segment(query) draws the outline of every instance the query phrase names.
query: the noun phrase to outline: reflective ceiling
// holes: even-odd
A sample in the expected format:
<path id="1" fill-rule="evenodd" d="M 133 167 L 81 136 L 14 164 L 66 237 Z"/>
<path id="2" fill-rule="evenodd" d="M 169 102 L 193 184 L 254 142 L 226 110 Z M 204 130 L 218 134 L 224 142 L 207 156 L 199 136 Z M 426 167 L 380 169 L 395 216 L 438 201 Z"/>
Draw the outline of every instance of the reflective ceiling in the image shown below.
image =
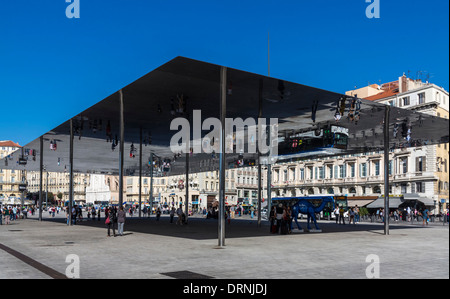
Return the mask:
<path id="1" fill-rule="evenodd" d="M 305 150 L 289 156 L 279 157 L 279 161 L 298 159 L 320 158 L 328 155 L 360 153 L 383 150 L 383 126 L 385 114 L 385 105 L 345 96 L 337 93 L 228 68 L 227 73 L 227 113 L 228 118 L 278 118 L 278 138 L 282 142 L 297 134 L 305 134 L 334 125 L 348 129 L 348 144 L 345 149 Z M 154 176 L 185 174 L 185 154 L 172 153 L 169 142 L 177 131 L 169 130 L 173 118 L 182 117 L 189 119 L 192 123 L 193 110 L 201 110 L 202 120 L 220 117 L 220 74 L 221 66 L 181 57 L 177 57 L 127 86 L 123 87 L 125 130 L 124 165 L 125 175 L 138 175 L 140 134 L 143 141 L 143 176 L 149 176 L 149 154 L 154 153 L 160 160 L 161 165 L 170 159 L 170 169 L 155 168 Z M 117 92 L 73 117 L 74 131 L 74 172 L 119 174 L 119 146 L 113 148 L 119 138 L 120 96 Z M 449 120 L 391 106 L 390 119 L 390 148 L 428 145 L 449 142 Z M 69 135 L 70 129 L 69 120 L 44 135 L 43 163 L 47 171 L 58 172 L 69 171 Z M 19 165 L 18 160 L 22 155 L 21 150 L 0 162 L 2 168 L 39 171 L 39 137 L 23 147 L 26 165 Z M 189 155 L 190 172 L 218 170 L 219 155 L 202 153 Z M 237 167 L 235 162 L 240 158 L 239 153 L 227 154 L 227 167 Z M 256 159 L 256 154 L 245 154 L 244 159 Z M 411 130 L 407 139 L 401 134 L 406 128 Z M 394 139 L 394 131 L 398 126 L 399 133 Z M 336 112 L 343 116 L 336 122 Z M 202 137 L 211 131 L 204 130 Z M 51 148 L 55 142 L 57 148 Z"/>

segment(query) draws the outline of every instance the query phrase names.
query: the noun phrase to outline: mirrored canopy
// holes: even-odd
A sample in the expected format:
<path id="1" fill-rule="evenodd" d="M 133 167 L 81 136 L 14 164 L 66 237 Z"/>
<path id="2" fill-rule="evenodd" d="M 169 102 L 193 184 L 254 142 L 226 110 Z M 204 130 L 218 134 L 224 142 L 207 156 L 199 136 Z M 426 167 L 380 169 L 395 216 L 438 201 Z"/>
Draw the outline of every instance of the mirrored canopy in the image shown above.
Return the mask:
<path id="1" fill-rule="evenodd" d="M 384 146 L 383 133 L 385 105 L 299 84 L 233 69 L 227 67 L 226 94 L 226 117 L 248 119 L 278 119 L 278 162 L 375 151 L 382 151 Z M 188 119 L 191 126 L 191 140 L 194 135 L 194 111 L 200 112 L 202 122 L 209 118 L 220 119 L 221 66 L 182 57 L 177 57 L 127 86 L 122 88 L 124 104 L 124 175 L 139 175 L 139 146 L 142 139 L 143 167 L 143 176 L 149 176 L 149 161 L 151 153 L 155 154 L 155 176 L 185 174 L 186 155 L 170 150 L 171 139 L 179 131 L 170 129 L 172 120 L 180 117 Z M 102 173 L 115 175 L 119 173 L 119 158 L 120 96 L 118 91 L 73 117 L 74 139 L 74 171 L 82 173 Z M 445 143 L 449 142 L 449 120 L 410 110 L 390 107 L 390 149 Z M 47 171 L 56 172 L 69 171 L 69 151 L 70 125 L 68 120 L 44 135 L 43 163 Z M 39 137 L 0 162 L 4 168 L 39 171 Z M 189 155 L 189 172 L 219 170 L 219 155 L 215 153 L 195 153 Z M 255 154 L 234 152 L 226 155 L 227 168 L 254 165 L 259 157 Z M 247 148 L 255 139 L 247 134 L 244 140 Z M 201 141 L 212 130 L 202 130 L 200 137 Z M 19 160 L 27 162 L 22 166 Z"/>

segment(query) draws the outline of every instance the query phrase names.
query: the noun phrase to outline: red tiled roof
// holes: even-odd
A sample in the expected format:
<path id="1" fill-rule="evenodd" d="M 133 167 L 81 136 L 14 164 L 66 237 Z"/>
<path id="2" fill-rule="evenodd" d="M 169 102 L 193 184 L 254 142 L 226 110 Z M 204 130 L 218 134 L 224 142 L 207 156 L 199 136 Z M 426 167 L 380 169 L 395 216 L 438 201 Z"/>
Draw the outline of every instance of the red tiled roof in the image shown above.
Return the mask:
<path id="1" fill-rule="evenodd" d="M 0 147 L 21 147 L 20 145 L 12 141 L 8 141 L 10 140 L 6 141 L 0 141 Z"/>
<path id="2" fill-rule="evenodd" d="M 386 90 L 378 94 L 365 98 L 366 100 L 373 101 L 389 97 L 393 96 L 399 93 L 399 90 L 397 89 L 388 89 L 390 90 Z"/>

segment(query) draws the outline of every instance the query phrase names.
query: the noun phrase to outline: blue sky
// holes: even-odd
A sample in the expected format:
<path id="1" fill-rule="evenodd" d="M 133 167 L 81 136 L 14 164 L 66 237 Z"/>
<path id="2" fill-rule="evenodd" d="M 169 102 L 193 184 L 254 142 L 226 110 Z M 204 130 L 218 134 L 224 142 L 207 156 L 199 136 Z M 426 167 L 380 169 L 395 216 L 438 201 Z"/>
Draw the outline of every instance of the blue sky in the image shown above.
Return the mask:
<path id="1" fill-rule="evenodd" d="M 24 0 L 20 1 L 0 1 L 0 140 L 12 140 L 24 145 L 178 55 L 261 74 L 267 75 L 267 34 L 271 35 L 271 76 L 340 93 L 370 83 L 389 82 L 408 72 L 414 78 L 419 70 L 430 75 L 430 81 L 449 90 L 449 2 L 445 0 L 380 0 L 380 19 L 367 19 L 366 14 L 367 3 L 363 0 L 324 0 L 318 1 L 292 0 L 242 0 L 238 1 L 200 0 L 80 0 L 80 19 L 68 19 L 65 13 L 68 3 L 63 0 Z"/>

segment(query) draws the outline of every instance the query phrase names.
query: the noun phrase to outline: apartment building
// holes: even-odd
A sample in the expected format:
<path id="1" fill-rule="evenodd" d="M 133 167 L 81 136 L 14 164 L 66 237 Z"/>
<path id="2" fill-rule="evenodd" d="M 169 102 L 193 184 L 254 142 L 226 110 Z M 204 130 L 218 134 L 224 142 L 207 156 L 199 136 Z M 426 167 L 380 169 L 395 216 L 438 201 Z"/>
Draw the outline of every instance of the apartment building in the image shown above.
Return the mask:
<path id="1" fill-rule="evenodd" d="M 391 194 L 415 194 L 430 199 L 434 204 L 436 211 L 441 210 L 448 204 L 449 198 L 449 144 L 445 144 L 408 148 L 401 148 L 391 151 L 390 180 L 390 186 Z M 449 93 L 445 89 L 434 84 L 417 79 L 412 79 L 403 74 L 398 80 L 380 85 L 375 84 L 346 92 L 347 95 L 363 97 L 367 100 L 416 111 L 426 114 L 449 119 Z M 364 164 L 366 159 L 372 160 L 377 158 L 373 154 L 368 153 L 357 159 L 356 164 Z M 414 128 L 411 128 L 411 134 L 414 135 Z"/>
<path id="2" fill-rule="evenodd" d="M 20 189 L 20 185 L 24 183 L 24 171 L 5 169 L 2 168 L 3 165 L 7 166 L 9 162 L 10 163 L 16 163 L 17 159 L 15 158 L 13 153 L 22 147 L 20 145 L 12 141 L 0 141 L 0 202 L 7 203 L 19 203 L 21 199 L 22 193 Z"/>

